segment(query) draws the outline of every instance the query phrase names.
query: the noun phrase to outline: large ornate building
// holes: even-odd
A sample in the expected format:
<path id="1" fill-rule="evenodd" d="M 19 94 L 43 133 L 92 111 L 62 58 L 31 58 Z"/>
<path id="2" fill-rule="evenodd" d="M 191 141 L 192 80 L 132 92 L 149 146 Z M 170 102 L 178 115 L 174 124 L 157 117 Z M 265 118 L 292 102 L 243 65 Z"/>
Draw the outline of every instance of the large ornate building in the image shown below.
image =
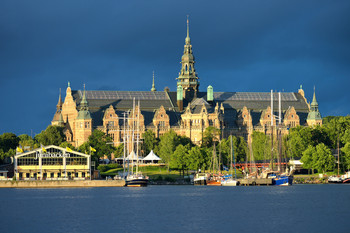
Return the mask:
<path id="1" fill-rule="evenodd" d="M 123 114 L 133 108 L 136 99 L 135 111 L 128 116 L 134 120 L 129 120 L 127 124 L 132 125 L 137 120 L 141 133 L 151 129 L 157 137 L 172 129 L 178 134 L 188 136 L 194 143 L 201 144 L 203 133 L 207 127 L 211 126 L 221 129 L 223 138 L 229 135 L 243 136 L 248 139 L 250 134 L 255 130 L 269 134 L 277 127 L 271 127 L 271 123 L 275 126 L 279 123 L 274 116 L 278 115 L 276 107 L 271 112 L 271 92 L 214 92 L 213 86 L 208 86 L 204 93 L 199 90 L 200 81 L 194 66 L 195 62 L 189 32 L 189 27 L 187 21 L 187 36 L 185 40 L 184 51 L 181 60 L 181 69 L 177 80 L 177 92 L 172 92 L 167 88 L 163 91 L 156 91 L 153 78 L 153 83 L 151 91 L 92 91 L 78 90 L 71 90 L 70 83 L 68 85 L 64 102 L 62 102 L 60 94 L 56 112 L 51 124 L 63 126 L 67 141 L 78 147 L 85 142 L 95 128 L 103 131 L 112 137 L 116 145 L 123 141 L 124 130 L 123 123 Z M 280 126 L 283 135 L 288 133 L 288 128 L 300 125 L 322 125 L 322 119 L 318 109 L 315 93 L 311 105 L 307 103 L 302 87 L 296 92 L 281 93 L 281 122 Z M 273 93 L 273 106 L 278 106 L 279 93 Z"/>

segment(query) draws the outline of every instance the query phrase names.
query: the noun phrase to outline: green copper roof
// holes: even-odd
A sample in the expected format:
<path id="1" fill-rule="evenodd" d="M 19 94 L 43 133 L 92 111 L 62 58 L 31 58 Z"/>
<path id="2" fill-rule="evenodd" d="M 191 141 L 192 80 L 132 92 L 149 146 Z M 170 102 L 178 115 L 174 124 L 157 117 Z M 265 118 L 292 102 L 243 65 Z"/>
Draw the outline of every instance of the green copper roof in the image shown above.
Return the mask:
<path id="1" fill-rule="evenodd" d="M 321 120 L 322 118 L 320 113 L 318 109 L 318 103 L 316 99 L 315 89 L 314 87 L 313 101 L 312 99 L 310 111 L 307 118 L 309 120 Z"/>
<path id="2" fill-rule="evenodd" d="M 85 88 L 85 84 L 84 86 L 84 90 L 82 99 L 80 103 L 80 109 L 78 113 L 77 119 L 91 119 L 91 116 L 89 111 L 88 104 L 86 99 Z"/>

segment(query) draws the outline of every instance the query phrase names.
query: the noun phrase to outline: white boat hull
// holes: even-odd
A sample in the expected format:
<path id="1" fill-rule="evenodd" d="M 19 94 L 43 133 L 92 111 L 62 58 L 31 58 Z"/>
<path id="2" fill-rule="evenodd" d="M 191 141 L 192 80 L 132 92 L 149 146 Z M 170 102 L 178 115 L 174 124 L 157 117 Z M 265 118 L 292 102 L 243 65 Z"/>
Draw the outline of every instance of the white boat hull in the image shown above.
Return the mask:
<path id="1" fill-rule="evenodd" d="M 221 185 L 224 186 L 238 186 L 239 184 L 239 182 L 235 180 L 232 180 L 228 179 L 230 180 L 225 180 L 221 182 Z"/>

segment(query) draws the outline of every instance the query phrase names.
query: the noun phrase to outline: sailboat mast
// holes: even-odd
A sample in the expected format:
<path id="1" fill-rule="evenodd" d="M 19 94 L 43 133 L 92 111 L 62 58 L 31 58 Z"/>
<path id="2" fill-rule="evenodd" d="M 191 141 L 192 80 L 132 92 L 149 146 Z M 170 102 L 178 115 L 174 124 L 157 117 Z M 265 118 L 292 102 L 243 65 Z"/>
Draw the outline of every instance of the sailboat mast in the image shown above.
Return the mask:
<path id="1" fill-rule="evenodd" d="M 231 176 L 233 172 L 232 170 L 233 156 L 233 151 L 232 138 L 232 134 L 231 137 L 231 156 L 230 169 Z"/>
<path id="2" fill-rule="evenodd" d="M 339 176 L 339 167 L 340 160 L 339 156 L 340 158 L 339 147 L 339 132 L 338 135 L 337 145 L 338 155 L 338 178 Z"/>
<path id="3" fill-rule="evenodd" d="M 124 171 L 123 175 L 125 176 L 125 167 L 126 151 L 126 128 L 125 130 L 126 125 L 126 121 L 125 117 L 126 113 L 125 111 L 123 114 L 123 122 L 124 130 L 123 128 L 124 133 L 123 138 L 124 147 L 123 160 L 123 173 Z"/>
<path id="4" fill-rule="evenodd" d="M 129 150 L 130 144 L 130 123 L 129 125 L 130 119 L 130 113 L 128 110 L 127 117 L 127 133 L 126 146 L 128 158 L 127 161 L 128 173 L 127 173 L 129 176 L 130 172 L 130 148 Z"/>
<path id="5" fill-rule="evenodd" d="M 133 154 L 135 154 L 135 144 L 134 146 L 135 141 L 134 139 L 135 131 L 134 133 L 135 127 L 135 96 L 133 99 L 133 103 L 132 118 L 132 136 L 131 134 L 132 144 L 131 142 L 132 150 Z M 134 162 L 133 163 L 134 158 L 132 158 L 132 172 L 133 174 L 133 170 Z"/>
<path id="6" fill-rule="evenodd" d="M 139 127 L 140 127 L 139 122 L 141 110 L 140 109 L 140 101 L 138 101 L 138 105 L 137 120 L 137 135 L 136 150 L 137 151 L 136 154 L 137 158 L 136 169 L 136 173 L 138 173 L 138 169 L 139 157 L 139 142 L 140 134 L 139 136 L 140 132 Z"/>
<path id="7" fill-rule="evenodd" d="M 272 171 L 273 169 L 274 164 L 273 166 L 274 159 L 273 152 L 273 90 L 271 90 L 271 116 L 270 114 L 271 118 L 271 167 Z"/>
<path id="8" fill-rule="evenodd" d="M 281 92 L 279 92 L 279 108 L 278 125 L 278 143 L 279 149 L 278 166 L 278 170 L 281 171 L 282 155 L 282 143 L 281 138 L 282 140 L 281 129 Z"/>

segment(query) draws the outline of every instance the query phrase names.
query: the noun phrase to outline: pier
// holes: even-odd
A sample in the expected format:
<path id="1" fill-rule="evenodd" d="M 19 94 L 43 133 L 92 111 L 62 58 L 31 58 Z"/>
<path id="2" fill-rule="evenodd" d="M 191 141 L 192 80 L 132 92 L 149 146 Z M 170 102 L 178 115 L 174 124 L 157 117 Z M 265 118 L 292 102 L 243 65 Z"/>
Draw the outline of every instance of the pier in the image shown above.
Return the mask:
<path id="1" fill-rule="evenodd" d="M 103 187 L 121 187 L 125 186 L 125 181 L 123 180 L 57 180 L 53 181 L 43 180 L 37 180 L 33 181 L 0 181 L 0 188 L 80 188 Z"/>

